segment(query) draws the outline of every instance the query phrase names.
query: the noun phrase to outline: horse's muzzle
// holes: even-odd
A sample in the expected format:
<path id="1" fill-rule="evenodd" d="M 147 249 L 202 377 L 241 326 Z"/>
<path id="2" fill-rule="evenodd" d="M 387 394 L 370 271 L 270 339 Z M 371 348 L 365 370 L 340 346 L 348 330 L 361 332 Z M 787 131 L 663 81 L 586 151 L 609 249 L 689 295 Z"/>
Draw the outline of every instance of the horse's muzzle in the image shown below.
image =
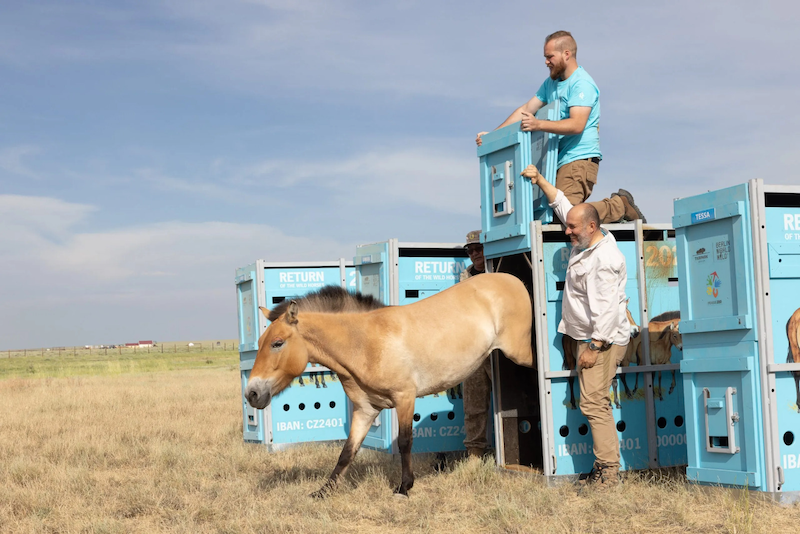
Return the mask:
<path id="1" fill-rule="evenodd" d="M 270 403 L 271 397 L 271 389 L 267 381 L 259 378 L 254 378 L 249 381 L 244 393 L 245 397 L 250 405 L 254 408 L 259 409 L 263 409 Z"/>

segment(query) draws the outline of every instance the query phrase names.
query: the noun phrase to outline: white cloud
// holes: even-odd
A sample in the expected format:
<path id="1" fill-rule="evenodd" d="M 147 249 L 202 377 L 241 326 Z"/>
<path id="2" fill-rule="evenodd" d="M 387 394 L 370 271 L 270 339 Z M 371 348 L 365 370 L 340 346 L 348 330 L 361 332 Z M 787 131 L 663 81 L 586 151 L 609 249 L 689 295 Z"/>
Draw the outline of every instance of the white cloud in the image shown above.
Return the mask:
<path id="1" fill-rule="evenodd" d="M 53 244 L 70 239 L 72 227 L 86 219 L 96 208 L 90 205 L 70 203 L 55 198 L 14 195 L 0 195 L 0 253 L 13 253 L 15 257 L 30 259 L 30 252 L 40 247 L 45 248 Z"/>
<path id="2" fill-rule="evenodd" d="M 64 320 L 91 333 L 92 327 L 81 322 L 83 317 L 95 316 L 104 322 L 116 314 L 127 317 L 134 308 L 139 315 L 129 319 L 138 324 L 159 325 L 166 330 L 172 318 L 169 310 L 180 309 L 183 301 L 195 307 L 202 302 L 208 302 L 206 327 L 220 321 L 229 327 L 235 323 L 234 292 L 234 270 L 258 259 L 270 261 L 317 261 L 351 257 L 355 244 L 319 238 L 295 236 L 267 224 L 238 224 L 212 221 L 199 223 L 171 222 L 103 231 L 84 232 L 73 229 L 95 209 L 91 206 L 72 204 L 53 198 L 0 195 L 0 261 L 4 266 L 0 289 L 3 298 L 0 310 L 0 340 L 14 347 L 82 343 L 85 338 L 60 341 L 42 334 L 40 324 L 31 317 L 39 310 L 69 314 Z M 70 338 L 72 334 L 58 329 L 55 333 Z M 181 318 L 174 318 L 176 324 L 184 324 Z M 223 336 L 234 337 L 233 329 Z"/>
<path id="3" fill-rule="evenodd" d="M 28 156 L 34 155 L 40 152 L 39 147 L 27 145 L 13 146 L 0 149 L 0 169 L 14 175 L 35 179 L 39 178 L 39 174 L 32 169 L 22 160 Z"/>
<path id="4" fill-rule="evenodd" d="M 345 157 L 309 159 L 270 159 L 242 166 L 232 165 L 217 158 L 208 163 L 208 173 L 212 178 L 167 176 L 156 169 L 140 169 L 135 175 L 151 184 L 154 189 L 175 191 L 188 195 L 197 195 L 238 205 L 267 207 L 277 202 L 276 198 L 302 191 L 307 200 L 297 206 L 298 211 L 361 206 L 370 204 L 381 198 L 388 202 L 412 205 L 452 214 L 472 215 L 480 204 L 477 174 L 479 167 L 471 146 L 461 150 L 452 149 L 448 140 L 429 140 L 429 149 L 418 139 L 401 141 L 407 148 L 402 149 L 374 147 Z M 325 205 L 311 206 L 309 202 Z"/>
<path id="5" fill-rule="evenodd" d="M 371 204 L 382 198 L 394 203 L 415 205 L 453 214 L 473 214 L 480 203 L 477 175 L 478 164 L 471 148 L 461 151 L 449 149 L 444 141 L 440 140 L 432 145 L 438 148 L 410 147 L 403 149 L 391 149 L 373 148 L 368 151 L 357 153 L 347 158 L 310 162 L 295 160 L 271 160 L 252 165 L 240 171 L 235 181 L 280 188 L 301 187 L 319 188 L 332 192 L 340 203 L 352 206 Z"/>
<path id="6" fill-rule="evenodd" d="M 228 223 L 211 221 L 198 223 L 170 222 L 138 226 L 106 231 L 76 232 L 71 228 L 97 208 L 80 204 L 72 204 L 53 198 L 2 195 L 0 199 L 0 252 L 9 257 L 22 257 L 52 266 L 52 274 L 58 273 L 59 277 L 70 276 L 72 280 L 87 286 L 110 283 L 128 282 L 149 277 L 173 277 L 177 280 L 195 279 L 197 272 L 217 268 L 232 271 L 237 257 L 240 262 L 253 261 L 259 253 L 265 259 L 276 261 L 291 258 L 298 261 L 325 258 L 336 259 L 347 250 L 344 244 L 328 240 L 294 236 L 269 225 Z"/>

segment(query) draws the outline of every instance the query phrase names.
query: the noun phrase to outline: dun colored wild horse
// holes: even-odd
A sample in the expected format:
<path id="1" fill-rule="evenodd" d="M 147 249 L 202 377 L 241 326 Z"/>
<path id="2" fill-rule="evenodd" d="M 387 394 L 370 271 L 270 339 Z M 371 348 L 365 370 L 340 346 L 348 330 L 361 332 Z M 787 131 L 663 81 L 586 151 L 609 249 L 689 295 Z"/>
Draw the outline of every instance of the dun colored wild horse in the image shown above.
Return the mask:
<path id="1" fill-rule="evenodd" d="M 788 350 L 787 363 L 800 363 L 800 309 L 797 309 L 787 322 L 786 330 L 788 341 Z M 800 412 L 800 371 L 792 371 L 794 377 L 796 386 L 796 401 L 798 408 Z"/>
<path id="2" fill-rule="evenodd" d="M 324 497 L 345 473 L 362 443 L 374 419 L 382 409 L 396 408 L 398 421 L 398 446 L 401 454 L 402 480 L 394 492 L 406 496 L 414 481 L 411 458 L 412 432 L 415 398 L 446 390 L 461 382 L 476 370 L 493 349 L 499 349 L 515 363 L 531 367 L 534 359 L 531 342 L 532 311 L 530 297 L 522 282 L 509 274 L 487 273 L 466 280 L 440 293 L 415 303 L 397 307 L 380 307 L 369 298 L 326 287 L 327 295 L 313 294 L 304 298 L 283 303 L 270 312 L 261 308 L 272 322 L 260 338 L 258 351 L 245 392 L 246 399 L 253 408 L 262 409 L 312 362 L 322 364 L 336 373 L 353 406 L 350 432 L 336 466 L 326 483 L 311 496 Z"/>

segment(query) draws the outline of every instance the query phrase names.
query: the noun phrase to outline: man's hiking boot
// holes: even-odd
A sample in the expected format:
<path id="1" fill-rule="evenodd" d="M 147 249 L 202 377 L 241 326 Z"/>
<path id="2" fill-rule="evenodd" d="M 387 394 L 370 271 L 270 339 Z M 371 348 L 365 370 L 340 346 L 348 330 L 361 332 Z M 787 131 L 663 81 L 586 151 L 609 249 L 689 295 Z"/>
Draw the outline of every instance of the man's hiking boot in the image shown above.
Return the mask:
<path id="1" fill-rule="evenodd" d="M 627 190 L 619 189 L 618 193 L 612 193 L 610 197 L 619 196 L 623 203 L 625 210 L 622 220 L 619 222 L 628 221 L 633 221 L 637 219 L 641 219 L 643 223 L 647 223 L 646 219 L 634 202 L 633 196 Z"/>
<path id="2" fill-rule="evenodd" d="M 618 469 L 605 468 L 595 465 L 590 473 L 584 478 L 579 479 L 578 484 L 578 495 L 582 495 L 591 492 L 604 492 L 616 488 L 620 483 L 620 481 Z"/>

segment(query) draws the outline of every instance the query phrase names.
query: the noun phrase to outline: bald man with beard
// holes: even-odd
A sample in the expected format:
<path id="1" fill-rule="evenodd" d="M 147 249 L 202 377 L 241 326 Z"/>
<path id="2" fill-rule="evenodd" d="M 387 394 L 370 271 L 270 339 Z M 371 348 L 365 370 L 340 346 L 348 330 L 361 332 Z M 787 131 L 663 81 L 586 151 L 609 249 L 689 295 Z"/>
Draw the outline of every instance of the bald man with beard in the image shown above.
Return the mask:
<path id="1" fill-rule="evenodd" d="M 616 486 L 619 482 L 620 453 L 619 442 L 611 409 L 609 391 L 618 366 L 623 359 L 630 336 L 630 325 L 627 319 L 627 297 L 625 291 L 627 279 L 626 263 L 613 235 L 600 227 L 599 215 L 592 205 L 584 203 L 573 206 L 561 191 L 544 179 L 535 166 L 531 165 L 520 174 L 540 187 L 560 220 L 564 221 L 572 246 L 568 264 L 562 302 L 562 318 L 557 331 L 569 338 L 578 357 L 577 366 L 580 389 L 580 409 L 588 421 L 592 431 L 594 453 L 596 458 L 592 471 L 580 481 L 581 490 L 592 488 L 603 490 Z"/>

